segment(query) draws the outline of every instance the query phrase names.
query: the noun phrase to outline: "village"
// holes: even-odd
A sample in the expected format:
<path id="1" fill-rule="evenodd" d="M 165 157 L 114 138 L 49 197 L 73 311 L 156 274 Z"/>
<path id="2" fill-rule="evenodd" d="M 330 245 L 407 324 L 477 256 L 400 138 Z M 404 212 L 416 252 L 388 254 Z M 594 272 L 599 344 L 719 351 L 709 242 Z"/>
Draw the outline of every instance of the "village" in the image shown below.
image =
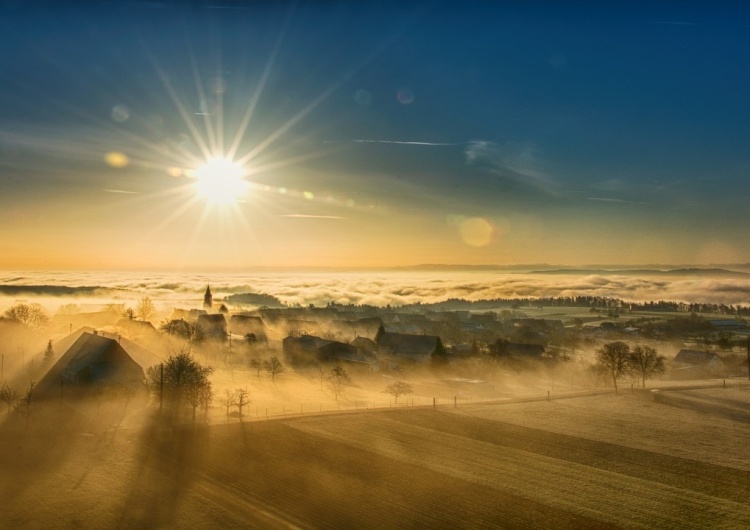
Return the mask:
<path id="1" fill-rule="evenodd" d="M 496 399 L 519 395 L 601 388 L 646 386 L 647 379 L 669 382 L 748 377 L 747 345 L 750 335 L 746 322 L 738 316 L 689 313 L 660 314 L 616 308 L 583 310 L 563 307 L 519 306 L 489 311 L 352 307 L 330 303 L 323 307 L 242 307 L 237 297 L 216 301 L 207 286 L 201 308 L 162 308 L 160 325 L 155 304 L 146 296 L 134 308 L 111 304 L 98 311 L 85 311 L 73 304 L 64 304 L 55 316 L 46 317 L 38 306 L 21 304 L 11 307 L 1 319 L 3 401 L 20 412 L 31 403 L 87 395 L 91 389 L 127 389 L 125 394 L 147 394 L 149 371 L 182 352 L 213 371 L 211 393 L 195 403 L 206 410 L 226 408 L 226 416 L 237 407 L 232 396 L 241 388 L 250 396 L 264 374 L 275 383 L 287 381 L 291 394 L 302 380 L 318 379 L 322 397 L 284 397 L 279 399 L 294 402 L 334 402 L 337 407 L 392 405 L 402 392 L 393 393 L 387 402 L 372 398 L 373 393 L 385 393 L 397 383 L 421 404 L 436 399 Z M 655 365 L 640 373 L 624 368 L 614 375 L 596 354 L 614 343 L 651 351 Z M 291 405 L 281 404 L 281 411 L 291 410 Z M 262 401 L 256 391 L 255 403 Z"/>

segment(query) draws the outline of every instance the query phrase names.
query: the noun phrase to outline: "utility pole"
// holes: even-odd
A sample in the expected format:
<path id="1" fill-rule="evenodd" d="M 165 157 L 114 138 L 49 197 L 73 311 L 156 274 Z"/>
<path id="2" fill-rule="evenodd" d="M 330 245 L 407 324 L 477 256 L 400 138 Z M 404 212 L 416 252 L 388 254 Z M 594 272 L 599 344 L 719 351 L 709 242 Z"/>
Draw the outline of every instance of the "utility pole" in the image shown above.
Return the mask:
<path id="1" fill-rule="evenodd" d="M 160 409 L 159 407 L 160 413 L 162 412 L 163 402 L 163 369 L 164 367 L 162 362 L 160 365 Z"/>

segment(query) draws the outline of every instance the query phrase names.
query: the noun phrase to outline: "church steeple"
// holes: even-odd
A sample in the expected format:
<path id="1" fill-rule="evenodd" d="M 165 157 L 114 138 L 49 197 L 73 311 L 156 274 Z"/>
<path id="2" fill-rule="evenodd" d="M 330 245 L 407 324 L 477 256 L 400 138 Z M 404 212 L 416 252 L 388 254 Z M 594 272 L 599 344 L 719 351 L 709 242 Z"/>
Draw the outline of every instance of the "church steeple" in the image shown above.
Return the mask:
<path id="1" fill-rule="evenodd" d="M 210 285 L 207 285 L 207 288 L 204 297 L 204 301 L 203 305 L 206 310 L 210 310 L 212 307 L 212 294 L 210 289 Z"/>

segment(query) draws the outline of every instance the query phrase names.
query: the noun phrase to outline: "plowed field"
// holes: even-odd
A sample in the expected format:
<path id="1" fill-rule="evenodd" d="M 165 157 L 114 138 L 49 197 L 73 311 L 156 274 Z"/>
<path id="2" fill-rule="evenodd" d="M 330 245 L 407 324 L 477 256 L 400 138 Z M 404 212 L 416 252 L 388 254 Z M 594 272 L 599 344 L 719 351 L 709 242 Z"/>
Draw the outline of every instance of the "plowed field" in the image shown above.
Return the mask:
<path id="1" fill-rule="evenodd" d="M 739 399 L 719 392 L 681 391 L 654 403 L 649 395 L 595 396 L 560 402 L 507 405 L 478 405 L 461 409 L 404 409 L 303 417 L 285 420 L 174 428 L 155 421 L 143 429 L 91 436 L 80 433 L 84 426 L 72 422 L 3 430 L 0 434 L 0 527 L 15 528 L 520 528 L 750 528 L 750 472 L 745 465 L 737 465 L 750 432 Z M 714 430 L 716 444 L 702 451 L 700 432 Z M 669 429 L 678 411 L 685 426 L 671 438 Z M 725 450 L 725 459 L 708 453 Z M 643 444 L 638 440 L 642 428 L 647 434 Z"/>

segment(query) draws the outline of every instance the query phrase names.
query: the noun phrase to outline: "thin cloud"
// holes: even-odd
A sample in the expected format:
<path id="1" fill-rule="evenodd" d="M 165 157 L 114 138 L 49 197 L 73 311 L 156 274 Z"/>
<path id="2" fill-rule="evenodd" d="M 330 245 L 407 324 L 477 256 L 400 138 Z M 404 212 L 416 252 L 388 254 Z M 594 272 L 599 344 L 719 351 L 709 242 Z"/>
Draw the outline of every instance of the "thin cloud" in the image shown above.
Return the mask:
<path id="1" fill-rule="evenodd" d="M 300 214 L 284 214 L 279 217 L 292 218 L 303 218 L 324 219 L 345 219 L 345 217 L 328 215 L 322 215 Z"/>
<path id="2" fill-rule="evenodd" d="M 607 202 L 612 203 L 631 204 L 646 204 L 646 203 L 614 198 L 598 197 L 588 197 L 585 199 L 590 201 Z"/>
<path id="3" fill-rule="evenodd" d="M 561 196 L 558 183 L 537 169 L 539 162 L 535 146 L 528 143 L 507 143 L 502 145 L 487 141 L 478 140 L 470 142 L 464 153 L 466 165 L 487 171 L 501 178 L 528 186 L 547 195 L 557 197 Z"/>
<path id="4" fill-rule="evenodd" d="M 105 189 L 101 191 L 103 191 L 108 193 L 129 194 L 137 194 L 140 192 L 123 190 L 113 189 Z"/>
<path id="5" fill-rule="evenodd" d="M 322 143 L 362 143 L 385 144 L 407 145 L 422 146 L 457 146 L 468 145 L 467 142 L 455 143 L 426 142 L 420 141 L 409 141 L 389 140 L 367 139 L 354 139 L 346 141 L 326 141 Z"/>

